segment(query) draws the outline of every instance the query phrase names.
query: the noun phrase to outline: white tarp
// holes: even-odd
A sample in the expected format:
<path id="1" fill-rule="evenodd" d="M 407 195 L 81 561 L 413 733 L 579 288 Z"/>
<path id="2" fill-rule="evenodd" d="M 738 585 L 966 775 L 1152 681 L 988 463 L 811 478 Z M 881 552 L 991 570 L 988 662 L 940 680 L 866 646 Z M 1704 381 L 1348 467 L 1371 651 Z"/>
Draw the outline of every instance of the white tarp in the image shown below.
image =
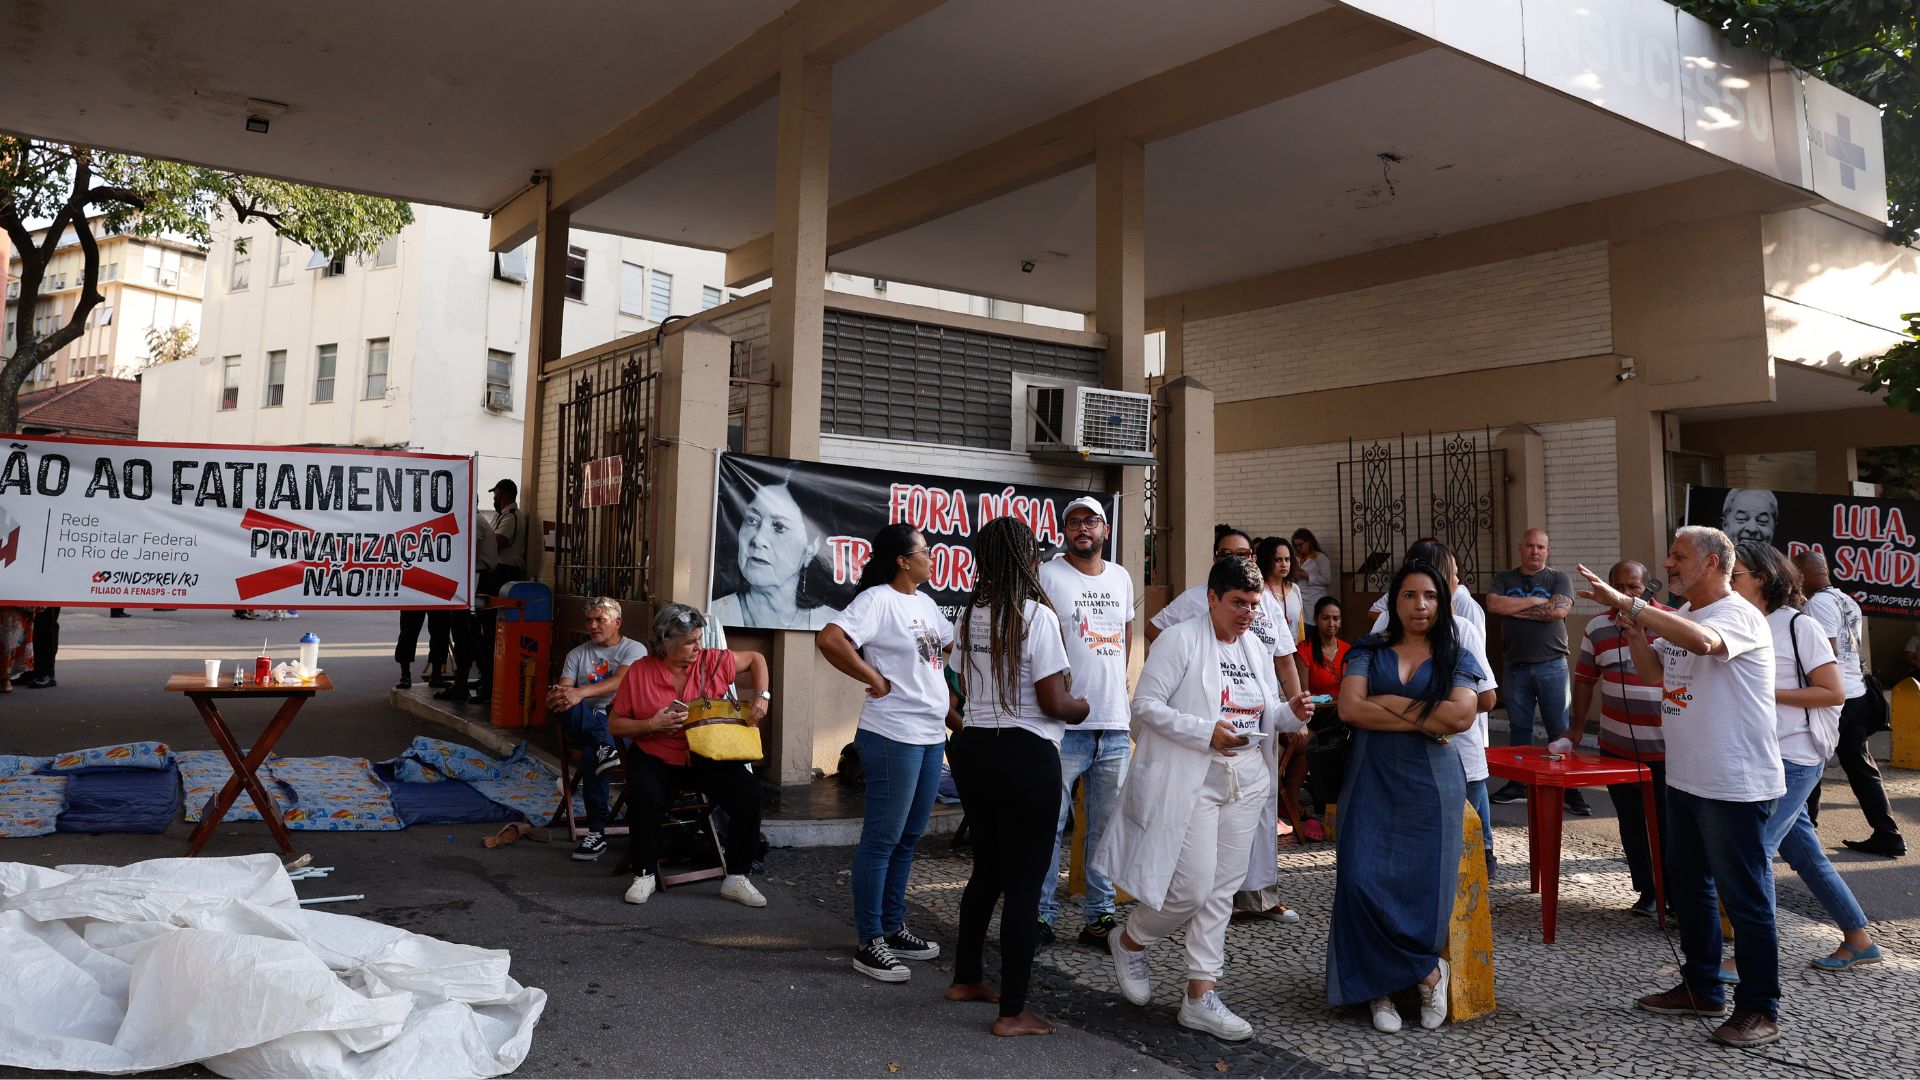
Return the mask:
<path id="1" fill-rule="evenodd" d="M 161 859 L 119 867 L 0 864 L 0 1057 L 0 1064 L 45 1070 L 127 1073 L 199 1062 L 227 1077 L 489 1077 L 511 1072 L 524 1060 L 547 995 L 510 978 L 508 952 L 454 944 L 358 918 L 302 908 L 277 856 L 262 854 L 232 858 Z"/>

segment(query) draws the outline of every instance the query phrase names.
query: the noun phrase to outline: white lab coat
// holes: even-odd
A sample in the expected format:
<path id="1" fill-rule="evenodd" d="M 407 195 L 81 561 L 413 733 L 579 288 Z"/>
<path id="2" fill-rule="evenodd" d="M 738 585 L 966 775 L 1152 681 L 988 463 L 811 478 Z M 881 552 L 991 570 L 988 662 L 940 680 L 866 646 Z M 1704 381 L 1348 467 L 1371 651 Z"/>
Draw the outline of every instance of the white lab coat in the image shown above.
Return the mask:
<path id="1" fill-rule="evenodd" d="M 1131 702 L 1136 744 L 1120 799 L 1120 812 L 1110 822 L 1092 865 L 1141 902 L 1158 909 L 1165 902 L 1197 798 L 1214 756 L 1210 741 L 1219 717 L 1222 688 L 1212 621 L 1196 617 L 1166 629 L 1152 646 Z M 1302 728 L 1280 695 L 1269 650 L 1249 632 L 1239 642 L 1249 668 L 1258 675 L 1264 699 L 1260 729 L 1270 735 L 1257 744 L 1271 777 L 1275 775 L 1276 753 L 1274 734 Z M 1236 752 L 1241 755 L 1255 750 L 1250 745 Z"/>

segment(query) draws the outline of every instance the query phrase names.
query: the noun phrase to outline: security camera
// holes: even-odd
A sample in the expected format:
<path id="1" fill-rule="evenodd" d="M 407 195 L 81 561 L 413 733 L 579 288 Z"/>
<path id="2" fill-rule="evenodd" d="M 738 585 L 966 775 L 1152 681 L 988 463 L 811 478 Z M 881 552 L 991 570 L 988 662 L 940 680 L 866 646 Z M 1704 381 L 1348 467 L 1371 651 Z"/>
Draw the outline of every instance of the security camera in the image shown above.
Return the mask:
<path id="1" fill-rule="evenodd" d="M 1614 378 L 1616 382 L 1624 382 L 1632 380 L 1636 377 L 1636 372 L 1632 370 L 1628 370 L 1616 374 Z"/>
<path id="2" fill-rule="evenodd" d="M 1032 273 L 1036 267 L 1036 263 L 1031 260 L 1023 260 L 1020 264 L 1021 273 Z"/>
<path id="3" fill-rule="evenodd" d="M 1635 359 L 1624 355 L 1619 362 L 1620 371 L 1614 377 L 1616 382 L 1622 383 L 1634 379 L 1637 373 L 1637 364 Z"/>

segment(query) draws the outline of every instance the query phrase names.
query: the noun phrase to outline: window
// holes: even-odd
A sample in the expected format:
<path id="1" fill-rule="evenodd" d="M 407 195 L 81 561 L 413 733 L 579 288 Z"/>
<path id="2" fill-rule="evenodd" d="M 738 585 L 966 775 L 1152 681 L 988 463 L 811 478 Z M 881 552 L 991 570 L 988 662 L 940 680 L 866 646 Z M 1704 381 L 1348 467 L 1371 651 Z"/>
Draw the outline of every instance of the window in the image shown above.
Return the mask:
<path id="1" fill-rule="evenodd" d="M 337 362 L 337 345 L 332 344 L 318 346 L 316 354 L 316 374 L 313 399 L 316 403 L 330 402 L 334 400 L 335 379 Z"/>
<path id="2" fill-rule="evenodd" d="M 264 407 L 277 407 L 282 405 L 284 400 L 287 353 L 284 349 L 267 353 L 267 370 Z"/>
<path id="3" fill-rule="evenodd" d="M 293 248 L 295 245 L 285 237 L 275 236 L 275 262 L 271 284 L 275 286 L 287 284 L 292 281 L 292 262 L 294 254 Z"/>
<path id="4" fill-rule="evenodd" d="M 720 289 L 703 285 L 701 309 L 705 310 L 718 306 L 722 303 L 722 294 Z"/>
<path id="5" fill-rule="evenodd" d="M 500 280 L 523 285 L 528 281 L 528 268 L 527 245 L 525 244 L 512 250 L 495 254 L 494 259 L 494 278 Z"/>
<path id="6" fill-rule="evenodd" d="M 381 398 L 385 396 L 388 388 L 389 350 L 389 339 L 371 339 L 367 345 L 367 365 L 363 399 Z"/>
<path id="7" fill-rule="evenodd" d="M 85 374 L 86 366 L 84 358 L 75 357 L 70 365 L 70 379 L 79 379 Z"/>
<path id="8" fill-rule="evenodd" d="M 512 407 L 512 373 L 514 354 L 506 351 L 489 349 L 487 353 L 486 384 L 483 402 L 486 408 L 496 411 L 510 411 Z"/>
<path id="9" fill-rule="evenodd" d="M 642 267 L 635 264 L 623 262 L 621 266 L 619 304 L 619 309 L 621 314 L 644 318 L 646 314 L 646 272 Z"/>
<path id="10" fill-rule="evenodd" d="M 648 317 L 654 322 L 663 322 L 671 315 L 672 301 L 672 276 L 657 270 L 649 271 L 649 300 Z"/>
<path id="11" fill-rule="evenodd" d="M 565 297 L 571 300 L 584 302 L 588 252 L 585 248 L 569 244 L 567 251 Z"/>
<path id="12" fill-rule="evenodd" d="M 111 325 L 115 311 L 115 304 L 102 304 L 96 310 L 96 325 L 103 327 Z"/>
<path id="13" fill-rule="evenodd" d="M 101 281 L 113 281 L 118 279 L 119 271 L 119 263 L 115 262 L 104 265 L 101 270 Z"/>
<path id="14" fill-rule="evenodd" d="M 234 291 L 244 291 L 249 287 L 250 267 L 250 254 L 240 245 L 236 243 L 231 265 L 229 290 Z"/>
<path id="15" fill-rule="evenodd" d="M 337 277 L 345 274 L 345 256 L 331 256 L 319 251 L 313 251 L 305 269 L 310 270 L 322 270 L 325 277 Z"/>
<path id="16" fill-rule="evenodd" d="M 225 356 L 223 363 L 223 377 L 220 410 L 227 411 L 237 409 L 239 398 L 239 385 L 241 356 Z"/>
<path id="17" fill-rule="evenodd" d="M 372 264 L 375 269 L 396 266 L 400 239 L 397 234 L 387 238 L 375 251 Z"/>
<path id="18" fill-rule="evenodd" d="M 56 275 L 52 275 L 48 280 L 47 291 L 58 291 L 66 288 L 68 275 L 64 273 Z"/>
<path id="19" fill-rule="evenodd" d="M 15 324 L 13 320 L 7 319 L 4 331 L 4 340 L 10 344 L 15 338 Z"/>
<path id="20" fill-rule="evenodd" d="M 989 299 L 987 305 L 988 309 L 987 314 L 989 318 L 1008 321 L 1024 321 L 1025 309 L 1023 304 L 1016 303 L 995 299 Z"/>
<path id="21" fill-rule="evenodd" d="M 19 298 L 20 292 L 20 282 L 17 280 L 7 282 L 5 295 L 7 300 L 15 300 Z"/>
<path id="22" fill-rule="evenodd" d="M 181 253 L 176 250 L 155 245 L 146 245 L 143 250 L 143 263 L 147 279 L 154 284 L 169 288 L 177 288 L 180 281 Z"/>

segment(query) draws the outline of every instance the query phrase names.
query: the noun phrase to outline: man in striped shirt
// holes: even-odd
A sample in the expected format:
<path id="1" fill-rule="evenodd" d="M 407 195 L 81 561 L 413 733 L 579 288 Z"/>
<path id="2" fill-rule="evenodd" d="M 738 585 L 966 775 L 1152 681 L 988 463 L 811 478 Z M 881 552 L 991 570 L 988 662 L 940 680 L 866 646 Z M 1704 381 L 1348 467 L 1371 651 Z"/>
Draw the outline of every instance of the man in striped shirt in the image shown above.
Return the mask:
<path id="1" fill-rule="evenodd" d="M 1661 722 L 1661 683 L 1646 683 L 1638 674 L 1626 640 L 1609 610 L 1593 617 L 1587 625 L 1579 649 L 1572 685 L 1573 709 L 1567 738 L 1579 746 L 1598 686 L 1601 715 L 1599 745 L 1603 755 L 1638 761 L 1650 769 L 1654 789 L 1659 835 L 1666 836 L 1665 754 Z M 1623 849 L 1638 897 L 1631 909 L 1634 915 L 1650 917 L 1656 913 L 1656 900 L 1642 795 L 1637 785 L 1613 785 L 1608 789 L 1616 810 Z M 1609 585 L 1628 597 L 1644 596 L 1649 576 L 1644 564 L 1629 560 L 1616 563 L 1609 572 Z"/>

